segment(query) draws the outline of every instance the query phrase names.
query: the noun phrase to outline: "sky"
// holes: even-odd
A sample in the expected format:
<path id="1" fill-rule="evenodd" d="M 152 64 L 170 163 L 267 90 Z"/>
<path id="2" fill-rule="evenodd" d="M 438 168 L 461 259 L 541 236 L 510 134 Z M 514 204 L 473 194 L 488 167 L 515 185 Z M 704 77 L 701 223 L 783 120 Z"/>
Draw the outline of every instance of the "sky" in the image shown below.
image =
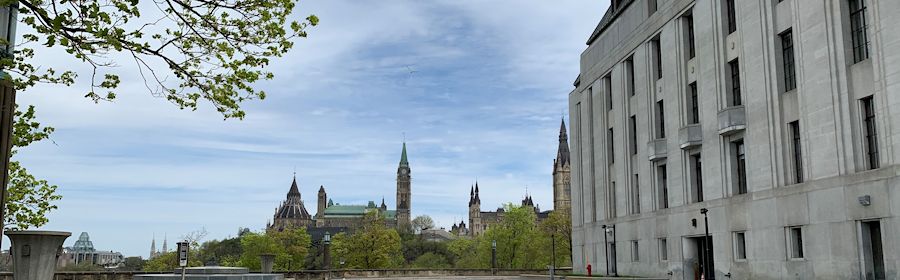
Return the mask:
<path id="1" fill-rule="evenodd" d="M 288 191 L 294 171 L 307 209 L 314 214 L 317 189 L 322 185 L 337 204 L 364 204 L 384 198 L 390 209 L 395 208 L 396 172 L 404 137 L 407 144 L 412 174 L 412 215 L 430 215 L 441 228 L 467 218 L 469 189 L 478 180 L 484 212 L 508 202 L 519 202 L 527 191 L 544 211 L 552 208 L 552 163 L 556 155 L 560 118 L 567 115 L 567 96 L 578 73 L 578 62 L 586 40 L 608 6 L 608 1 L 567 0 L 553 1 L 496 0 L 386 1 L 301 0 L 293 14 L 298 20 L 312 13 L 320 17 L 320 25 L 309 30 L 309 38 L 298 39 L 292 51 L 269 66 L 276 78 L 255 85 L 268 93 L 265 100 L 242 103 L 248 116 L 243 120 L 225 120 L 205 102 L 195 111 L 181 110 L 164 99 L 152 96 L 142 85 L 136 67 L 124 61 L 115 69 L 123 79 L 116 101 L 95 103 L 83 97 L 89 86 L 89 68 L 57 51 L 37 48 L 34 63 L 79 71 L 78 83 L 70 87 L 42 85 L 17 94 L 19 105 L 35 105 L 41 122 L 57 129 L 50 139 L 21 150 L 16 158 L 36 176 L 58 186 L 62 198 L 42 229 L 74 232 L 65 245 L 72 245 L 80 232 L 88 232 L 96 249 L 120 251 L 127 256 L 149 256 L 151 239 L 168 239 L 170 246 L 187 233 L 205 229 L 207 240 L 234 237 L 241 226 L 260 232 Z"/>

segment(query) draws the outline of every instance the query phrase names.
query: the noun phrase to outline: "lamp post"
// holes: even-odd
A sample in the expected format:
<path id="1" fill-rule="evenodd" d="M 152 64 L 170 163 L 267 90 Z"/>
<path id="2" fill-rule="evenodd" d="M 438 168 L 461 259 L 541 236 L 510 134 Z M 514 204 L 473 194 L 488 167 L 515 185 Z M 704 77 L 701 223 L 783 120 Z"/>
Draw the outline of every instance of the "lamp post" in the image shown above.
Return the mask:
<path id="1" fill-rule="evenodd" d="M 327 270 L 328 269 L 330 268 L 330 248 L 331 237 L 329 232 L 326 232 L 324 236 L 323 242 L 324 246 L 324 250 L 323 254 L 324 254 L 323 268 Z"/>
<path id="2" fill-rule="evenodd" d="M 554 280 L 554 276 L 556 265 L 555 244 L 555 233 L 551 233 L 551 243 L 552 259 L 550 271 L 550 280 Z"/>
<path id="3" fill-rule="evenodd" d="M 491 259 L 492 275 L 496 275 L 496 266 L 497 268 L 496 259 L 496 249 L 497 245 L 496 240 L 492 240 L 492 245 L 491 243 L 492 249 L 492 255 Z"/>
<path id="4" fill-rule="evenodd" d="M 0 203 L 0 237 L 3 233 L 5 217 L 5 207 L 7 195 L 7 185 L 9 178 L 8 170 L 9 158 L 11 153 L 12 139 L 12 126 L 15 107 L 15 90 L 12 84 L 11 76 L 0 68 L 0 163 L 3 169 L 0 176 Z M 15 43 L 15 33 L 17 21 L 18 6 L 16 0 L 8 6 L 0 8 L 0 39 L 5 40 L 4 44 L 0 44 L 0 58 L 7 59 L 12 59 Z M 2 247 L 2 239 L 0 239 L 0 247 Z"/>
<path id="5" fill-rule="evenodd" d="M 609 262 L 609 256 L 608 249 L 609 245 L 608 240 L 608 235 L 611 230 L 611 229 L 606 226 L 608 225 L 602 225 L 603 230 L 604 234 L 604 251 L 605 257 L 604 257 L 606 265 L 606 275 L 609 276 L 609 267 L 610 269 Z"/>
<path id="6" fill-rule="evenodd" d="M 710 269 L 712 261 L 710 258 L 710 239 L 708 225 L 708 208 L 701 208 L 700 211 L 704 216 L 705 233 L 704 238 L 704 254 L 703 258 L 704 262 L 704 273 L 706 277 L 705 279 L 714 279 L 715 277 Z"/>

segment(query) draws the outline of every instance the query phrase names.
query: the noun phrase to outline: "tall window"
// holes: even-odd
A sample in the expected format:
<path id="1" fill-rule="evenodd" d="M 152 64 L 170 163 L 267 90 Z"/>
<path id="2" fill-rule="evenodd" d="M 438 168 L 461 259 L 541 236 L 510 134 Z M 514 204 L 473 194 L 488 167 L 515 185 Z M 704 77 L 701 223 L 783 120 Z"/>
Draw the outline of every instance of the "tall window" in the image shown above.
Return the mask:
<path id="1" fill-rule="evenodd" d="M 869 57 L 869 40 L 867 34 L 866 11 L 866 7 L 865 0 L 849 0 L 850 21 L 852 45 L 853 51 L 854 63 L 862 61 Z"/>
<path id="2" fill-rule="evenodd" d="M 651 48 L 653 49 L 654 55 L 653 59 L 656 72 L 655 73 L 655 79 L 661 79 L 663 74 L 662 67 L 662 62 L 661 55 L 662 57 L 661 47 L 661 43 L 659 37 L 655 39 L 651 40 Z"/>
<path id="3" fill-rule="evenodd" d="M 633 240 L 632 242 L 631 240 L 632 254 L 632 260 L 633 262 L 637 262 L 640 261 L 639 250 L 639 244 L 637 240 Z"/>
<path id="4" fill-rule="evenodd" d="M 863 115 L 864 132 L 866 152 L 866 156 L 869 169 L 874 169 L 879 168 L 879 155 L 876 124 L 875 119 L 875 114 L 873 96 L 869 96 L 861 99 L 861 104 Z"/>
<path id="5" fill-rule="evenodd" d="M 657 130 L 656 132 L 658 140 L 666 137 L 665 130 L 665 115 L 663 99 L 656 102 L 656 108 L 657 126 Z"/>
<path id="6" fill-rule="evenodd" d="M 701 202 L 704 200 L 703 196 L 702 173 L 702 165 L 701 154 L 698 153 L 690 156 L 691 170 L 691 186 L 692 202 Z"/>
<path id="7" fill-rule="evenodd" d="M 687 14 L 683 17 L 684 19 L 686 32 L 687 36 L 687 40 L 688 58 L 691 59 L 695 57 L 695 46 L 694 23 L 693 19 L 692 14 Z"/>
<path id="8" fill-rule="evenodd" d="M 632 205 L 631 214 L 635 214 L 640 213 L 641 209 L 640 189 L 639 178 L 638 174 L 634 174 L 633 177 L 631 195 Z"/>
<path id="9" fill-rule="evenodd" d="M 648 5 L 648 15 L 651 15 L 656 12 L 658 8 L 657 4 L 657 0 L 649 0 L 647 1 Z"/>
<path id="10" fill-rule="evenodd" d="M 636 117 L 636 116 L 632 115 L 629 119 L 629 131 L 631 154 L 636 156 L 638 148 L 637 139 Z"/>
<path id="11" fill-rule="evenodd" d="M 611 77 L 608 73 L 603 79 L 605 93 L 607 96 L 606 101 L 607 99 L 607 110 L 610 111 L 613 109 L 613 101 L 612 86 Z"/>
<path id="12" fill-rule="evenodd" d="M 738 106 L 742 104 L 741 85 L 740 81 L 740 77 L 739 62 L 737 58 L 728 63 L 730 71 L 731 79 L 731 100 L 732 106 Z"/>
<path id="13" fill-rule="evenodd" d="M 804 252 L 802 232 L 802 228 L 798 226 L 799 227 L 790 227 L 787 229 L 788 239 L 789 244 L 788 245 L 789 257 L 795 259 L 800 259 L 804 258 Z"/>
<path id="14" fill-rule="evenodd" d="M 734 255 L 735 259 L 740 260 L 744 260 L 747 258 L 746 251 L 746 247 L 745 232 L 734 232 Z"/>
<path id="15" fill-rule="evenodd" d="M 736 24 L 735 5 L 735 1 L 733 0 L 725 0 L 726 18 L 726 22 L 728 33 L 729 34 L 733 34 L 736 30 Z"/>
<path id="16" fill-rule="evenodd" d="M 668 260 L 668 254 L 667 239 L 665 238 L 660 238 L 659 241 L 659 256 L 661 261 L 665 261 Z"/>
<path id="17" fill-rule="evenodd" d="M 616 216 L 617 211 L 616 206 L 616 198 L 615 194 L 616 190 L 616 185 L 615 181 L 611 181 L 610 184 L 610 189 L 608 190 L 607 199 L 608 217 L 611 218 L 617 217 Z"/>
<path id="18" fill-rule="evenodd" d="M 625 62 L 626 73 L 627 89 L 631 97 L 635 95 L 634 82 L 634 67 L 633 56 L 628 58 Z"/>
<path id="19" fill-rule="evenodd" d="M 792 157 L 794 169 L 795 177 L 795 183 L 803 183 L 803 175 L 802 154 L 800 130 L 799 125 L 799 121 L 793 121 L 788 124 L 790 132 L 791 137 L 791 141 Z"/>
<path id="20" fill-rule="evenodd" d="M 784 88 L 785 91 L 790 91 L 796 88 L 796 79 L 794 59 L 794 51 L 792 35 L 792 31 L 790 29 L 780 34 L 782 53 L 783 68 Z"/>
<path id="21" fill-rule="evenodd" d="M 689 84 L 689 100 L 690 112 L 688 122 L 691 124 L 695 124 L 699 123 L 699 102 L 698 97 L 697 86 L 696 82 Z"/>
<path id="22" fill-rule="evenodd" d="M 658 199 L 658 209 L 664 209 L 668 208 L 668 201 L 667 172 L 666 165 L 665 164 L 657 166 L 657 177 Z"/>
<path id="23" fill-rule="evenodd" d="M 746 167 L 745 154 L 745 148 L 743 140 L 733 141 L 734 158 L 735 168 L 735 180 L 736 186 L 735 190 L 736 194 L 744 194 L 748 192 L 747 185 Z"/>
<path id="24" fill-rule="evenodd" d="M 614 145 L 614 133 L 613 128 L 608 128 L 607 137 L 607 154 L 608 164 L 612 164 L 615 162 Z"/>

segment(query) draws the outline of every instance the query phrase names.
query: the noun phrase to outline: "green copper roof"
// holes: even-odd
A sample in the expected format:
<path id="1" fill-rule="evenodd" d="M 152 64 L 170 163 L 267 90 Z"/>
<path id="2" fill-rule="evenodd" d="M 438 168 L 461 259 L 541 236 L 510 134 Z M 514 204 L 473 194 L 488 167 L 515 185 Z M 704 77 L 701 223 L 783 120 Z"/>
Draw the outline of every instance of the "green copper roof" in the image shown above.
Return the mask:
<path id="1" fill-rule="evenodd" d="M 367 212 L 372 211 L 377 211 L 378 208 L 371 208 L 364 205 L 334 205 L 326 208 L 324 212 L 326 218 L 345 217 L 360 217 L 364 216 Z M 396 210 L 388 210 L 382 212 L 383 217 L 387 219 L 396 219 Z"/>
<path id="2" fill-rule="evenodd" d="M 404 141 L 403 144 L 401 159 L 400 164 L 408 164 L 406 147 L 406 143 Z"/>

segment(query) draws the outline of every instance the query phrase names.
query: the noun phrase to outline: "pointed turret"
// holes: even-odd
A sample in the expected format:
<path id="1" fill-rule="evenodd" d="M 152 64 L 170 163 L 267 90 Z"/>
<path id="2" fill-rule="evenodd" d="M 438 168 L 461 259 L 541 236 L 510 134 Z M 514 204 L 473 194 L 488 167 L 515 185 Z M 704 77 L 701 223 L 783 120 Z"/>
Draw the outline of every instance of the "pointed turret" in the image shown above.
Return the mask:
<path id="1" fill-rule="evenodd" d="M 155 258 L 158 254 L 157 249 L 156 251 L 155 234 L 152 240 L 150 252 L 150 258 Z"/>
<path id="2" fill-rule="evenodd" d="M 556 161 L 556 165 L 565 165 L 569 164 L 570 160 L 570 154 L 568 145 L 566 128 L 564 120 L 561 120 L 561 124 L 559 136 L 559 142 L 558 153 Z"/>
<path id="3" fill-rule="evenodd" d="M 300 194 L 298 185 L 296 179 L 296 173 L 293 178 L 292 184 L 289 191 L 287 195 L 288 200 L 289 200 L 294 197 L 295 197 L 299 200 L 301 198 L 301 194 Z"/>
<path id="4" fill-rule="evenodd" d="M 400 163 L 402 165 L 408 165 L 407 153 L 406 144 L 404 140 L 402 147 L 402 151 Z"/>
<path id="5" fill-rule="evenodd" d="M 162 248 L 162 253 L 168 253 L 167 242 L 167 235 L 164 239 L 164 242 Z"/>

